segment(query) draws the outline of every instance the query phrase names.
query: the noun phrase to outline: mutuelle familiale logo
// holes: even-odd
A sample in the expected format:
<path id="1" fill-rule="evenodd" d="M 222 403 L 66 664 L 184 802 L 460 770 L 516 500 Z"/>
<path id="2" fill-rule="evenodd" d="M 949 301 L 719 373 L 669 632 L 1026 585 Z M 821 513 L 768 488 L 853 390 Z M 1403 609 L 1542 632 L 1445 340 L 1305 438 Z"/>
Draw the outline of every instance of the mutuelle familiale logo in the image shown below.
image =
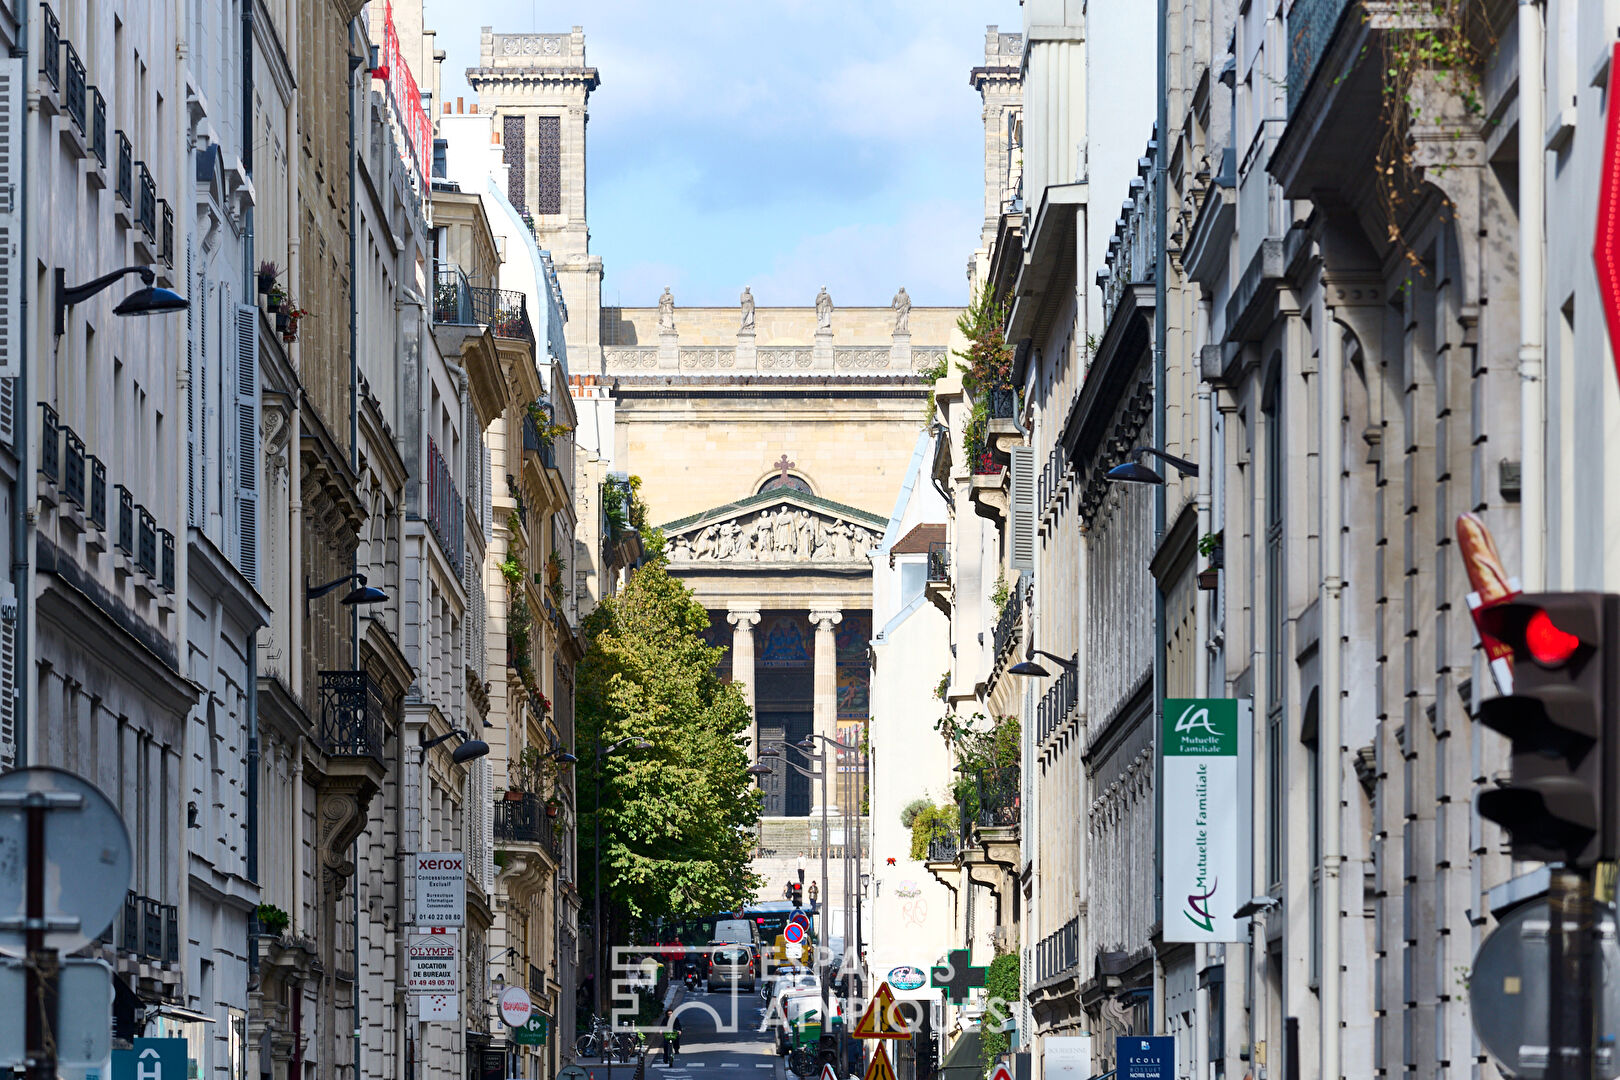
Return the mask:
<path id="1" fill-rule="evenodd" d="M 1230 884 L 1223 893 L 1221 884 L 1239 880 L 1236 858 L 1238 801 L 1236 788 L 1240 725 L 1235 701 L 1226 699 L 1167 699 L 1161 725 L 1164 759 L 1165 895 L 1166 940 L 1215 940 L 1231 921 Z M 1171 925 L 1179 926 L 1183 934 L 1175 934 Z"/>

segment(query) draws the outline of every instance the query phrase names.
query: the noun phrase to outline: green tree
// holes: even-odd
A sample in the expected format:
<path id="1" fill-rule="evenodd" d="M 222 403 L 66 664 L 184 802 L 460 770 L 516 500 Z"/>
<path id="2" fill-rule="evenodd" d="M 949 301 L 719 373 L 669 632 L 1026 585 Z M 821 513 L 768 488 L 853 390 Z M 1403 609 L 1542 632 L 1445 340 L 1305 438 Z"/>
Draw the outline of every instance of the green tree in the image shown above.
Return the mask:
<path id="1" fill-rule="evenodd" d="M 602 886 L 610 936 L 661 917 L 696 915 L 725 910 L 753 896 L 759 884 L 749 867 L 761 802 L 752 782 L 744 739 L 752 719 L 739 689 L 717 677 L 716 664 L 724 650 L 707 645 L 701 635 L 708 624 L 708 614 L 683 584 L 668 574 L 661 558 L 637 569 L 619 595 L 606 598 L 584 622 L 587 652 L 579 667 L 576 690 L 581 818 L 579 835 L 581 867 L 590 867 L 594 858 L 596 790 L 601 784 Z M 650 749 L 625 748 L 604 758 L 599 776 L 594 751 L 623 739 L 650 741 Z M 588 909 L 594 880 L 582 873 Z"/>
<path id="2" fill-rule="evenodd" d="M 998 1058 L 1009 1049 L 1009 1033 L 999 1030 L 1005 1021 L 1016 1014 L 1020 993 L 1019 956 L 1015 953 L 1002 953 L 995 957 L 987 970 L 985 992 L 987 1006 L 981 1026 L 981 1064 L 983 1075 L 988 1076 Z"/>

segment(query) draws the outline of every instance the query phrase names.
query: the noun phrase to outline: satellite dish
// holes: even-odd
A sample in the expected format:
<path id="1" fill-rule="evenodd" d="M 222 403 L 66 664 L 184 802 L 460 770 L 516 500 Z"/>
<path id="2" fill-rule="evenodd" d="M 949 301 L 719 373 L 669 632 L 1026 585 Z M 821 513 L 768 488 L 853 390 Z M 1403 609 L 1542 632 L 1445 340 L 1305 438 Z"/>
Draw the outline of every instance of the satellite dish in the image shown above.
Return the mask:
<path id="1" fill-rule="evenodd" d="M 131 884 L 132 858 L 127 830 L 116 806 L 93 784 L 65 770 L 35 766 L 0 775 L 0 952 L 21 957 L 26 951 L 27 884 L 29 873 L 28 821 L 31 806 L 42 806 L 44 815 L 44 889 L 45 947 L 65 953 L 80 949 L 107 929 L 123 905 Z"/>

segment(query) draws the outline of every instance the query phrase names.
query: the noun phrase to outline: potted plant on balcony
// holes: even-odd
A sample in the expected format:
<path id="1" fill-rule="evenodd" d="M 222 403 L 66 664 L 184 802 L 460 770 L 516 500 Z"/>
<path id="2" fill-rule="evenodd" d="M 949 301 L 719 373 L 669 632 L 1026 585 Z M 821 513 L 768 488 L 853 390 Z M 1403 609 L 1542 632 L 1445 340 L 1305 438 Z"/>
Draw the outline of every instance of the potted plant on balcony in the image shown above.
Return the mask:
<path id="1" fill-rule="evenodd" d="M 503 795 L 504 801 L 513 802 L 521 802 L 526 792 L 514 787 L 506 789 Z"/>
<path id="2" fill-rule="evenodd" d="M 257 273 L 257 285 L 259 294 L 269 294 L 272 290 L 279 273 L 279 268 L 274 261 L 267 260 L 260 263 Z"/>
<path id="3" fill-rule="evenodd" d="M 546 816 L 553 819 L 558 817 L 560 813 L 560 803 L 557 798 L 553 796 L 546 799 L 545 808 Z"/>
<path id="4" fill-rule="evenodd" d="M 287 912 L 272 904 L 259 904 L 255 910 L 255 914 L 263 936 L 278 937 L 287 930 L 290 924 L 290 917 Z"/>
<path id="5" fill-rule="evenodd" d="M 268 309 L 272 314 L 279 313 L 286 303 L 286 294 L 283 288 L 278 284 L 272 283 L 270 287 L 266 292 Z"/>
<path id="6" fill-rule="evenodd" d="M 563 596 L 563 577 L 566 569 L 563 559 L 554 548 L 547 558 L 546 571 L 546 585 L 555 602 L 561 604 Z"/>
<path id="7" fill-rule="evenodd" d="M 297 340 L 299 321 L 309 314 L 305 309 L 299 308 L 289 299 L 286 305 L 286 310 L 278 315 L 278 329 L 285 343 L 291 343 Z M 286 321 L 285 328 L 281 324 L 281 319 L 284 314 Z"/>

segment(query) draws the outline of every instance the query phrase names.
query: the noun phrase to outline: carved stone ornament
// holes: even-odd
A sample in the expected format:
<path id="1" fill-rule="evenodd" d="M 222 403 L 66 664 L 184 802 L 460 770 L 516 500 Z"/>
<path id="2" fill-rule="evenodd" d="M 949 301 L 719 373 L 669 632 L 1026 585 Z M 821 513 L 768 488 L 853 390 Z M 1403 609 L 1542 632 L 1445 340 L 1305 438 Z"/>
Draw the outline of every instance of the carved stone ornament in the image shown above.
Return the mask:
<path id="1" fill-rule="evenodd" d="M 881 538 L 881 531 L 869 524 L 786 499 L 757 505 L 737 515 L 718 519 L 702 519 L 668 533 L 669 558 L 673 565 L 782 565 L 786 564 L 865 565 L 869 553 Z"/>

